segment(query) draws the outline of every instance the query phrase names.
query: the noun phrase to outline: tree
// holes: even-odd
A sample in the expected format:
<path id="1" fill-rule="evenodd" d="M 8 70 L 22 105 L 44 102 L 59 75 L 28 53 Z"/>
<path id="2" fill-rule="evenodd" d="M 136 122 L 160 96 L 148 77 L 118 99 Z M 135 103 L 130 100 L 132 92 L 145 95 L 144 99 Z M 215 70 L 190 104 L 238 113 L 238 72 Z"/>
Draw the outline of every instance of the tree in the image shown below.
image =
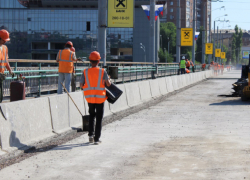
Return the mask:
<path id="1" fill-rule="evenodd" d="M 232 57 L 232 63 L 236 64 L 237 63 L 237 59 L 239 59 L 241 62 L 242 57 L 241 53 L 242 41 L 243 34 L 241 29 L 238 28 L 238 25 L 236 25 L 234 29 L 235 29 L 235 33 L 233 34 L 232 47 L 232 53 L 231 51 Z"/>
<path id="2" fill-rule="evenodd" d="M 169 51 L 171 51 L 167 53 L 174 54 L 175 54 L 176 50 L 175 47 L 176 49 L 176 28 L 175 24 L 171 22 L 166 22 L 168 23 L 161 23 L 160 26 L 160 33 L 162 36 L 162 49 L 166 48 L 167 51 L 168 49 L 168 41 L 169 43 Z"/>
<path id="3" fill-rule="evenodd" d="M 197 62 L 201 62 L 202 60 L 202 34 L 203 28 L 201 25 L 199 32 L 200 30 L 200 35 L 199 35 L 197 40 L 196 43 L 196 54 L 195 59 Z"/>

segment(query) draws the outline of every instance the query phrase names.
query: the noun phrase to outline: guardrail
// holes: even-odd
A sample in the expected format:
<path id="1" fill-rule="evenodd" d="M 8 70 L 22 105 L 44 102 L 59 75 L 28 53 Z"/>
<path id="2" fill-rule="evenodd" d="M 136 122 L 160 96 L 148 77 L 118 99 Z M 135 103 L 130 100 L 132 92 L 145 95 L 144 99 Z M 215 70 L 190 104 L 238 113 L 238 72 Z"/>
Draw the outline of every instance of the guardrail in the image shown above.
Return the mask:
<path id="1" fill-rule="evenodd" d="M 58 80 L 58 63 L 54 60 L 33 60 L 17 59 L 19 60 L 10 59 L 9 61 L 12 67 L 14 63 L 13 71 L 18 77 L 21 73 L 24 78 L 26 86 L 26 95 L 35 94 L 40 97 L 42 92 L 48 92 L 52 91 L 57 90 Z M 169 76 L 178 74 L 179 65 L 176 63 L 156 63 L 157 68 L 153 66 L 153 63 L 126 62 L 125 62 L 107 62 L 107 67 L 112 66 L 118 66 L 118 79 L 114 80 L 114 83 L 122 83 L 147 79 L 151 79 L 151 73 L 152 71 L 156 72 L 157 70 L 156 78 L 158 77 Z M 82 74 L 82 72 L 85 68 L 90 67 L 90 63 L 88 61 L 80 62 L 79 61 L 74 65 L 78 67 L 75 70 L 75 74 L 76 86 L 80 89 L 80 77 Z M 10 96 L 10 91 L 9 89 L 11 81 L 17 80 L 17 77 L 11 78 L 7 71 L 5 71 L 7 76 L 4 82 L 4 96 Z M 201 71 L 201 65 L 195 65 L 195 71 Z M 100 66 L 103 67 L 103 63 L 101 61 Z"/>

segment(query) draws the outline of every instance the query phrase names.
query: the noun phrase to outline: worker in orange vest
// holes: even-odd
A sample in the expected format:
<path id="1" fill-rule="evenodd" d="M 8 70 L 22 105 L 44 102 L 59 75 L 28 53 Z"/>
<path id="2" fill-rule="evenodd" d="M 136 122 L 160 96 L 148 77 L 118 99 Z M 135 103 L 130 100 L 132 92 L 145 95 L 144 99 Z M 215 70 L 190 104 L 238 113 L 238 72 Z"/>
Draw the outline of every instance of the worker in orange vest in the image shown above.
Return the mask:
<path id="1" fill-rule="evenodd" d="M 107 98 L 106 94 L 105 85 L 110 87 L 111 83 L 108 76 L 106 71 L 103 69 L 98 67 L 101 57 L 99 53 L 96 51 L 94 51 L 90 53 L 89 58 L 91 64 L 91 68 L 85 69 L 84 70 L 82 76 L 81 75 L 80 85 L 83 89 L 86 100 L 88 102 L 90 118 L 89 116 L 89 134 L 88 132 L 89 139 L 89 143 L 93 143 L 97 145 L 101 143 L 100 138 L 101 137 L 102 121 L 104 113 L 104 103 Z M 96 117 L 96 125 L 94 125 L 94 120 Z"/>
<path id="2" fill-rule="evenodd" d="M 202 64 L 202 71 L 205 71 L 206 65 L 207 64 Z"/>
<path id="3" fill-rule="evenodd" d="M 186 60 L 186 67 L 189 71 L 190 67 L 190 62 L 187 58 Z"/>
<path id="4" fill-rule="evenodd" d="M 0 102 L 2 102 L 3 98 L 3 81 L 5 80 L 5 76 L 4 74 L 5 68 L 7 69 L 12 76 L 12 78 L 14 77 L 14 73 L 12 71 L 8 61 L 9 56 L 8 55 L 8 49 L 6 45 L 3 45 L 8 41 L 10 41 L 9 34 L 9 32 L 3 29 L 1 30 L 0 31 Z"/>
<path id="5" fill-rule="evenodd" d="M 77 61 L 76 57 L 75 52 L 73 52 L 69 49 L 73 47 L 73 43 L 70 41 L 69 41 L 65 44 L 65 48 L 63 50 L 59 50 L 56 61 L 59 62 L 59 68 L 58 73 L 59 71 L 58 85 L 58 89 L 57 93 L 60 94 L 62 94 L 62 84 L 65 80 L 65 86 L 68 92 L 70 92 L 71 77 L 73 70 L 75 60 L 76 61 Z"/>
<path id="6" fill-rule="evenodd" d="M 218 68 L 217 63 L 214 63 L 214 75 L 218 76 L 217 75 L 217 72 Z"/>
<path id="7" fill-rule="evenodd" d="M 221 74 L 223 75 L 224 68 L 224 64 L 222 62 L 221 67 Z"/>

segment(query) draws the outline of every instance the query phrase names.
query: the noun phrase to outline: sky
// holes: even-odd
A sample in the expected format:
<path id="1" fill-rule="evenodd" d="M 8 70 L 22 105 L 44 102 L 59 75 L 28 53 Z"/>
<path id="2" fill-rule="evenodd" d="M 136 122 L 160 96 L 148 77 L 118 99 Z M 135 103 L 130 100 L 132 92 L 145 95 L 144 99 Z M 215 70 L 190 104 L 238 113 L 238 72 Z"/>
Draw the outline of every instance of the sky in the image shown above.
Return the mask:
<path id="1" fill-rule="evenodd" d="M 221 29 L 233 29 L 236 25 L 243 30 L 250 30 L 250 0 L 219 0 L 224 2 L 212 2 L 212 24 L 211 26 L 213 30 L 214 28 L 214 20 L 228 20 L 231 22 L 220 22 L 216 21 L 216 29 L 218 25 L 220 30 Z M 220 7 L 225 6 L 225 9 Z M 223 15 L 227 14 L 227 16 Z M 232 27 L 227 27 L 230 26 Z"/>

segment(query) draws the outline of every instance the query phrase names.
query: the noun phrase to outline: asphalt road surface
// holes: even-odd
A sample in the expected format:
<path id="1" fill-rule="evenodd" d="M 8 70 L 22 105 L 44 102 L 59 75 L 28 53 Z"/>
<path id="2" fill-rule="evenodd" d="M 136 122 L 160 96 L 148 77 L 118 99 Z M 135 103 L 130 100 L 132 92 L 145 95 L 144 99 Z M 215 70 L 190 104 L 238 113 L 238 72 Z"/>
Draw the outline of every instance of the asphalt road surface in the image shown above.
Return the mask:
<path id="1" fill-rule="evenodd" d="M 231 180 L 250 179 L 250 102 L 241 102 L 240 98 L 236 97 L 224 97 L 218 95 L 225 95 L 230 94 L 232 85 L 240 76 L 240 71 L 232 71 L 224 75 L 212 78 L 186 90 L 180 92 L 167 98 L 162 102 L 149 108 L 128 116 L 120 121 L 117 121 L 103 127 L 102 138 L 103 142 L 99 145 L 93 145 L 88 143 L 88 138 L 86 134 L 65 144 L 59 146 L 49 151 L 38 154 L 18 163 L 5 168 L 0 171 L 0 180 L 22 180 L 26 179 L 39 180 L 154 180 L 162 179 L 167 180 Z"/>

